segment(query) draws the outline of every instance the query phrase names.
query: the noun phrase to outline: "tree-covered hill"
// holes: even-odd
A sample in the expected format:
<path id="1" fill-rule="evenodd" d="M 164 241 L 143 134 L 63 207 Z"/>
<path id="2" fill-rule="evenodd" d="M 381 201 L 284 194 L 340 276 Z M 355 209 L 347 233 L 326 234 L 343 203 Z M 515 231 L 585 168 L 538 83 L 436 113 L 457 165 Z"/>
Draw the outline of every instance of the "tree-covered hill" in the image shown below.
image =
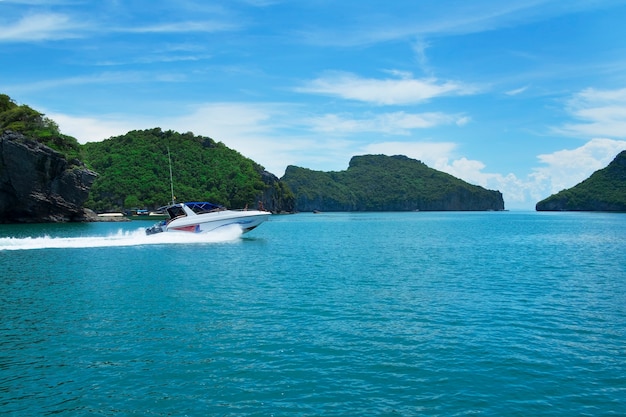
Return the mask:
<path id="1" fill-rule="evenodd" d="M 282 179 L 293 191 L 296 196 L 296 209 L 300 211 L 320 210 L 325 211 L 384 211 L 445 210 L 504 210 L 504 204 L 501 193 L 467 183 L 450 175 L 430 168 L 421 162 L 404 156 L 365 155 L 353 157 L 346 171 L 334 172 L 321 172 L 293 166 L 288 167 Z"/>
<path id="2" fill-rule="evenodd" d="M 52 120 L 41 113 L 33 109 L 26 105 L 17 105 L 7 94 L 0 94 L 0 133 L 8 130 L 20 133 L 25 136 L 49 147 L 61 153 L 71 163 L 82 158 L 81 149 L 78 142 L 75 138 L 60 133 L 58 125 Z"/>
<path id="3" fill-rule="evenodd" d="M 293 207 L 293 196 L 275 176 L 264 171 L 263 167 L 221 143 L 207 137 L 195 136 L 191 133 L 182 134 L 157 128 L 149 130 L 135 131 L 99 142 L 86 143 L 83 147 L 86 164 L 100 174 L 93 185 L 87 207 L 97 211 L 117 209 L 144 208 L 154 209 L 171 201 L 168 149 L 171 157 L 174 192 L 177 201 L 209 201 L 232 208 L 257 207 L 258 201 L 263 201 L 265 208 L 276 211 L 291 211 Z"/>
<path id="4" fill-rule="evenodd" d="M 622 212 L 626 211 L 626 150 L 619 153 L 608 166 L 595 172 L 588 178 L 574 187 L 559 192 L 537 203 L 536 211 L 618 211 Z"/>

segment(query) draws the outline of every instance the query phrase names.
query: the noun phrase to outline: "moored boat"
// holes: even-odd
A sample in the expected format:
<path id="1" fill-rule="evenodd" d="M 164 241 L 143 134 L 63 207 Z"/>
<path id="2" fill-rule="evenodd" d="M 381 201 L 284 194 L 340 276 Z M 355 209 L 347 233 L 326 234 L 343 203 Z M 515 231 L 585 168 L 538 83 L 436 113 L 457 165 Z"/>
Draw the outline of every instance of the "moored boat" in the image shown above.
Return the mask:
<path id="1" fill-rule="evenodd" d="M 169 216 L 169 220 L 164 220 L 147 229 L 145 233 L 149 235 L 164 232 L 176 232 L 207 233 L 228 226 L 236 226 L 240 227 L 243 233 L 249 232 L 268 219 L 271 213 L 263 210 L 229 210 L 221 206 L 206 202 L 190 202 L 186 203 L 177 203 L 169 205 L 164 208 Z"/>

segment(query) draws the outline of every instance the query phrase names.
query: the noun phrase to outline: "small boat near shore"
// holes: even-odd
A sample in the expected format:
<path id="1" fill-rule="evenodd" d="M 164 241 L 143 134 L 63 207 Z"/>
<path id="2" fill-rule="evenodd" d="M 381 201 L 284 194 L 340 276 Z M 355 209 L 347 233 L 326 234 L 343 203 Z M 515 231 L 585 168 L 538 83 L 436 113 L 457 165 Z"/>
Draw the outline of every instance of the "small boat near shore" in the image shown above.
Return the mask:
<path id="1" fill-rule="evenodd" d="M 177 203 L 164 207 L 164 209 L 170 218 L 157 223 L 151 227 L 146 228 L 146 234 L 150 235 L 163 232 L 174 232 L 207 233 L 225 227 L 234 225 L 240 227 L 243 233 L 249 232 L 268 219 L 271 213 L 263 210 L 229 210 L 221 206 L 206 202 L 190 202 L 186 203 Z"/>

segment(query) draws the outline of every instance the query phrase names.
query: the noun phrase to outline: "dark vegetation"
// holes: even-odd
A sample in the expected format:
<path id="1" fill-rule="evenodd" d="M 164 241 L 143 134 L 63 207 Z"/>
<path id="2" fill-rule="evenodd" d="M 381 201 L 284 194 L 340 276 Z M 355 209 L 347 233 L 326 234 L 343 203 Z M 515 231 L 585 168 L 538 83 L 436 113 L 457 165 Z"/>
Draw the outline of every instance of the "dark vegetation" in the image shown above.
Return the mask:
<path id="1" fill-rule="evenodd" d="M 621 151 L 608 166 L 595 172 L 588 178 L 572 188 L 563 190 L 537 203 L 536 210 L 543 211 L 626 211 L 626 151 Z"/>
<path id="2" fill-rule="evenodd" d="M 263 181 L 264 168 L 221 143 L 207 137 L 195 136 L 191 133 L 182 134 L 157 128 L 151 130 L 135 131 L 100 142 L 93 142 L 82 145 L 87 165 L 100 174 L 94 183 L 87 206 L 97 211 L 115 209 L 145 208 L 154 209 L 171 201 L 170 177 L 168 151 L 171 157 L 175 197 L 177 201 L 207 201 L 233 208 L 255 208 L 269 185 Z"/>
<path id="3" fill-rule="evenodd" d="M 296 205 L 299 210 L 351 211 L 401 211 L 424 210 L 504 210 L 504 205 L 501 193 L 469 184 L 448 174 L 430 168 L 421 162 L 404 156 L 365 155 L 352 157 L 348 170 L 336 172 L 321 172 L 292 166 L 288 167 L 282 180 L 293 190 L 296 196 Z"/>
<path id="4" fill-rule="evenodd" d="M 60 133 L 58 125 L 43 114 L 33 109 L 26 105 L 17 105 L 8 95 L 0 94 L 0 131 L 10 130 L 21 133 L 25 136 L 35 139 L 39 142 L 63 154 L 70 164 L 82 159 L 81 146 L 75 138 Z"/>

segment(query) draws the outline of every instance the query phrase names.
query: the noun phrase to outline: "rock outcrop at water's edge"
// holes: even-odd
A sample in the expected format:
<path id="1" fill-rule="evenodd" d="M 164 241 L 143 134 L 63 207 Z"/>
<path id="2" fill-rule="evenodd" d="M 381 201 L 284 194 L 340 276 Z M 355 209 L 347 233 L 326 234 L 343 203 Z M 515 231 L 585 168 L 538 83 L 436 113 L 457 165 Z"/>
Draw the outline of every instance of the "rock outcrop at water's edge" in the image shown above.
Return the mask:
<path id="1" fill-rule="evenodd" d="M 6 131 L 0 134 L 0 223 L 25 223 L 83 221 L 88 220 L 82 205 L 88 198 L 90 186 L 98 174 L 86 168 L 79 160 L 67 161 L 63 155 L 52 149 L 19 133 Z"/>

